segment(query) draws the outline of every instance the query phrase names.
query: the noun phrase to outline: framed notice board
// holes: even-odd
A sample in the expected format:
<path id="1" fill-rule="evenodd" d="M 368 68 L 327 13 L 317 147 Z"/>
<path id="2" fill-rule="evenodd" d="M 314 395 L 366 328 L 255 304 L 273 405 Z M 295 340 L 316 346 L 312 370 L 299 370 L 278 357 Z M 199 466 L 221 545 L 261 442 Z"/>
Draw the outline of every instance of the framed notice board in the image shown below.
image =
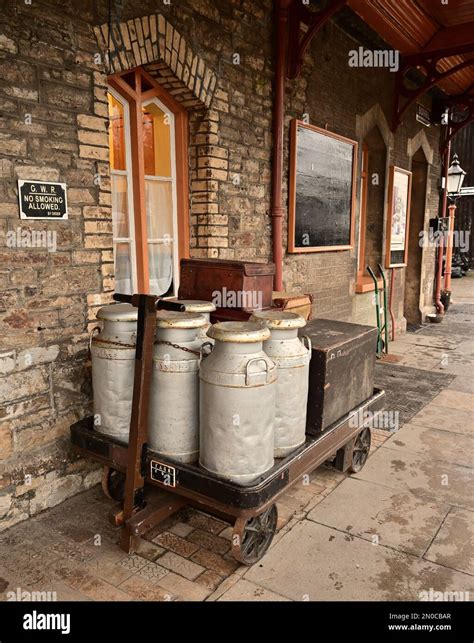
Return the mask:
<path id="1" fill-rule="evenodd" d="M 408 253 L 408 239 L 410 215 L 411 190 L 412 176 L 411 172 L 395 166 L 391 166 L 389 176 L 389 204 L 387 222 L 386 245 L 386 268 L 402 267 L 407 265 Z"/>
<path id="2" fill-rule="evenodd" d="M 357 142 L 297 120 L 292 120 L 291 128 L 290 179 L 288 245 L 288 252 L 293 253 L 332 251 L 350 249 L 354 244 L 354 220 L 357 155 Z"/>

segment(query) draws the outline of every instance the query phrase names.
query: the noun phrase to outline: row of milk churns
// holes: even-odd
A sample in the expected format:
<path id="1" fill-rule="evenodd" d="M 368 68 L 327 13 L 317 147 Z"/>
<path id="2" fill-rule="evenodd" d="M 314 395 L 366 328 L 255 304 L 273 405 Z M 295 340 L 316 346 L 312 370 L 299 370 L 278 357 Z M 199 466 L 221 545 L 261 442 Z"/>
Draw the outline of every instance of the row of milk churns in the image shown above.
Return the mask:
<path id="1" fill-rule="evenodd" d="M 186 312 L 158 311 L 157 316 L 150 400 L 148 447 L 165 458 L 182 463 L 196 463 L 213 474 L 243 485 L 253 482 L 274 465 L 274 458 L 283 458 L 305 442 L 306 412 L 311 349 L 308 338 L 299 339 L 298 332 L 307 322 L 295 313 L 272 310 L 255 312 L 248 322 L 222 322 L 211 325 L 209 319 L 214 307 L 210 302 L 180 301 Z M 103 323 L 102 332 L 92 337 L 91 344 L 95 424 L 98 431 L 122 442 L 128 442 L 134 380 L 137 309 L 128 304 L 116 304 L 100 309 L 97 316 Z"/>

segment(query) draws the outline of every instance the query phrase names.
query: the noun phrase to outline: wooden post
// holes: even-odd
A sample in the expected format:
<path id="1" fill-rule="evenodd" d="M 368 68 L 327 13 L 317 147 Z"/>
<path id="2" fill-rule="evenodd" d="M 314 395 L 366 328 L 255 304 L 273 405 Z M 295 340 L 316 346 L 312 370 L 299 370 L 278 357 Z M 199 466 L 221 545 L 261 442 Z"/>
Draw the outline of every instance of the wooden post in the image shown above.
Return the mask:
<path id="1" fill-rule="evenodd" d="M 156 316 L 156 300 L 155 296 L 137 295 L 138 299 L 138 318 L 136 352 L 135 372 L 127 467 L 123 513 L 123 519 L 124 525 L 121 537 L 121 547 L 128 553 L 135 550 L 137 537 L 133 535 L 127 522 L 132 516 L 136 509 L 144 506 L 144 478 L 142 468 L 144 451 L 147 443 L 149 403 L 153 360 L 153 352 Z"/>

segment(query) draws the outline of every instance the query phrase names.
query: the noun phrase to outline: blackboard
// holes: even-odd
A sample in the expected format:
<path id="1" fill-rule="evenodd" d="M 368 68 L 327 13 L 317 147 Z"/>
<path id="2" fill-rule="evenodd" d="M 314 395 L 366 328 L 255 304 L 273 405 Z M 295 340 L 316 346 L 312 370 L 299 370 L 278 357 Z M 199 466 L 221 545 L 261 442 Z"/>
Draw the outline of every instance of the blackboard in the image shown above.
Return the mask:
<path id="1" fill-rule="evenodd" d="M 312 252 L 348 249 L 353 246 L 355 178 L 354 174 L 357 155 L 357 143 L 351 140 L 296 120 L 292 124 L 291 138 L 290 185 L 289 252 Z"/>

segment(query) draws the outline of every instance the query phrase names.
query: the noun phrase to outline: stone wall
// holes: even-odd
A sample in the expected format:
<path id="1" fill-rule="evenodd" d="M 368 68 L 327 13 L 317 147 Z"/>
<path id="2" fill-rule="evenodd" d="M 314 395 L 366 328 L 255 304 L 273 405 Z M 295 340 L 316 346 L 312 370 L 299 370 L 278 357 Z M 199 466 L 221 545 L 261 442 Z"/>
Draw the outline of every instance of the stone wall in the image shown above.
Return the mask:
<path id="1" fill-rule="evenodd" d="M 265 261 L 271 259 L 270 189 L 271 185 L 273 38 L 271 0 L 185 0 L 169 5 L 157 0 L 129 0 L 108 32 L 108 1 L 67 3 L 56 0 L 35 0 L 31 5 L 15 0 L 6 5 L 5 20 L 0 30 L 0 464 L 0 529 L 5 528 L 97 482 L 99 473 L 91 464 L 71 456 L 68 444 L 69 424 L 91 412 L 90 369 L 87 340 L 99 307 L 110 302 L 114 287 L 110 185 L 108 159 L 106 83 L 107 73 L 143 64 L 156 79 L 190 110 L 190 172 L 191 252 L 192 256 Z M 288 153 L 290 119 L 308 116 L 311 123 L 359 140 L 358 120 L 375 110 L 389 122 L 394 76 L 387 70 L 355 70 L 347 67 L 348 51 L 358 44 L 335 23 L 330 23 L 312 44 L 299 79 L 288 83 L 285 140 Z M 284 287 L 314 294 L 314 314 L 342 319 L 353 318 L 356 248 L 350 251 L 285 256 Z M 19 221 L 16 181 L 20 178 L 61 181 L 68 184 L 69 220 L 50 223 Z M 408 168 L 418 140 L 434 150 L 430 174 L 433 188 L 438 174 L 437 128 L 427 130 L 423 139 L 412 109 L 388 148 L 388 161 Z M 34 247 L 32 232 L 55 231 L 57 248 Z M 428 252 L 423 268 L 426 303 L 430 301 L 434 260 Z M 400 325 L 403 319 L 403 270 L 394 300 Z M 434 216 L 438 198 L 434 188 L 430 197 L 430 216 Z M 11 238 L 22 239 L 21 247 L 14 247 Z"/>

